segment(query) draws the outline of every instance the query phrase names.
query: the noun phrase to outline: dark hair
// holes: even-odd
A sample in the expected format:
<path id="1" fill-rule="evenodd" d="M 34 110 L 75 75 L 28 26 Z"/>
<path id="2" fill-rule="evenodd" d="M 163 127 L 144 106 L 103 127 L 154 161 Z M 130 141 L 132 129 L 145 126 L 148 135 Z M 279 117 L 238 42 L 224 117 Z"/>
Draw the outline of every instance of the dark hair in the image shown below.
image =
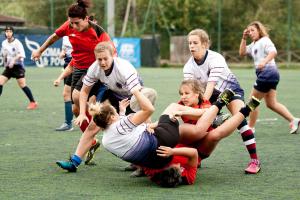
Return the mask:
<path id="1" fill-rule="evenodd" d="M 11 26 L 6 26 L 4 30 L 4 31 L 11 30 L 13 32 L 14 32 L 14 28 Z"/>
<path id="2" fill-rule="evenodd" d="M 157 183 L 159 185 L 163 187 L 169 187 L 169 188 L 178 186 L 182 181 L 181 173 L 179 169 L 177 167 L 171 166 L 162 171 L 155 174 L 151 179 L 152 181 Z"/>
<path id="3" fill-rule="evenodd" d="M 179 91 L 179 93 L 181 88 L 183 85 L 187 85 L 190 86 L 191 89 L 194 93 L 199 94 L 198 100 L 200 101 L 197 103 L 201 104 L 203 101 L 203 96 L 205 88 L 205 86 L 199 81 L 195 79 L 186 79 L 188 80 L 184 80 L 181 82 Z"/>
<path id="4" fill-rule="evenodd" d="M 68 10 L 68 17 L 75 18 L 77 18 L 75 17 L 83 19 L 88 15 L 87 8 L 89 8 L 91 5 L 91 1 L 89 0 L 77 0 L 77 3 L 71 5 Z"/>
<path id="5" fill-rule="evenodd" d="M 93 116 L 93 120 L 96 124 L 98 126 L 104 129 L 108 128 L 110 117 L 117 114 L 116 109 L 109 103 L 97 103 L 95 104 L 91 104 L 89 107 L 89 113 Z"/>

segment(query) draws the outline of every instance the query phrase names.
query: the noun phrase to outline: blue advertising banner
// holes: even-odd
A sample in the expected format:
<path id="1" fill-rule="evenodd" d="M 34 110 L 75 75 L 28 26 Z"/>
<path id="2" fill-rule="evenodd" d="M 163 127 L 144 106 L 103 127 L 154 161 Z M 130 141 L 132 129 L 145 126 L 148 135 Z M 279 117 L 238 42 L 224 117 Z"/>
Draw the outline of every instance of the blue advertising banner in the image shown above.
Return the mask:
<path id="1" fill-rule="evenodd" d="M 31 60 L 31 56 L 32 52 L 33 51 L 39 48 L 43 43 L 50 35 L 29 35 L 17 34 L 16 33 L 15 38 L 19 39 L 20 41 L 23 45 L 25 51 L 25 55 L 26 57 L 24 61 L 25 66 L 35 66 L 39 67 L 52 66 L 63 66 L 64 62 L 64 60 L 59 58 L 59 55 L 61 51 L 62 41 L 63 40 L 60 40 L 53 44 L 49 47 L 44 52 L 39 60 L 35 62 Z M 2 42 L 5 38 L 4 36 L 0 36 L 0 40 Z M 3 67 L 3 61 L 1 57 L 0 63 Z"/>
<path id="2" fill-rule="evenodd" d="M 118 56 L 127 60 L 137 68 L 139 68 L 141 65 L 141 42 L 140 38 L 114 38 L 113 41 L 117 49 L 118 55 Z"/>
<path id="3" fill-rule="evenodd" d="M 35 62 L 31 60 L 31 55 L 33 51 L 39 48 L 50 35 L 30 35 L 16 34 L 15 37 L 20 40 L 24 47 L 26 57 L 24 61 L 25 66 L 35 66 L 39 67 L 54 66 L 63 66 L 65 60 L 58 58 L 61 51 L 62 39 L 53 44 L 49 47 L 44 52 L 39 60 Z M 141 65 L 141 61 L 140 38 L 114 38 L 113 41 L 117 49 L 118 56 L 127 60 L 133 64 L 138 69 Z M 5 39 L 4 35 L 0 35 L 0 40 L 1 44 Z M 0 55 L 0 66 L 3 66 L 3 59 Z"/>

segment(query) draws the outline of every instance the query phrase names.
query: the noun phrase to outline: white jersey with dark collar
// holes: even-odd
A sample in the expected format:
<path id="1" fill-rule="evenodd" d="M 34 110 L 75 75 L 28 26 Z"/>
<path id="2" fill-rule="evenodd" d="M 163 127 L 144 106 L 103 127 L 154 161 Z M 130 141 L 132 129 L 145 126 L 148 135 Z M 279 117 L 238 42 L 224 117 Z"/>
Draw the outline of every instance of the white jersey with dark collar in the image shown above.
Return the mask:
<path id="1" fill-rule="evenodd" d="M 22 44 L 18 39 L 14 38 L 15 39 L 11 42 L 7 42 L 9 41 L 7 39 L 2 42 L 2 54 L 5 58 L 6 56 L 6 63 L 3 63 L 6 65 L 10 63 L 18 54 L 19 56 L 20 54 L 21 58 L 15 61 L 15 64 L 24 65 L 23 63 L 25 56 L 26 58 L 24 48 Z"/>
<path id="2" fill-rule="evenodd" d="M 196 79 L 200 81 L 205 87 L 208 82 L 216 82 L 216 84 L 215 89 L 221 92 L 222 92 L 227 88 L 231 88 L 232 85 L 234 85 L 238 84 L 235 76 L 231 71 L 228 66 L 223 56 L 220 54 L 211 50 L 207 50 L 206 54 L 203 59 L 199 66 L 198 64 L 197 64 L 192 56 L 190 58 L 184 66 L 183 70 L 184 78 L 185 79 Z"/>
<path id="3" fill-rule="evenodd" d="M 260 38 L 258 41 L 252 43 L 246 47 L 246 53 L 252 56 L 256 68 L 257 68 L 259 63 L 271 52 L 273 52 L 278 53 L 274 44 L 270 39 L 270 38 L 265 36 L 265 37 Z M 274 58 L 268 62 L 267 65 L 276 66 L 275 60 Z"/>
<path id="4" fill-rule="evenodd" d="M 98 61 L 96 61 L 92 64 L 83 80 L 83 84 L 88 85 L 86 86 L 91 86 L 93 85 L 99 80 L 103 83 L 111 90 L 123 98 L 127 98 L 133 96 L 130 92 L 131 89 L 137 86 L 140 86 L 140 79 L 136 70 L 132 64 L 126 60 L 118 57 L 114 57 L 113 60 L 113 68 L 110 74 L 106 75 L 103 69 L 102 70 L 98 64 Z"/>
<path id="5" fill-rule="evenodd" d="M 146 125 L 147 124 L 143 123 L 139 125 L 134 125 L 127 116 L 122 116 L 119 120 L 109 126 L 103 133 L 102 143 L 105 149 L 117 156 L 121 158 L 138 143 L 141 139 L 143 134 L 146 129 Z"/>

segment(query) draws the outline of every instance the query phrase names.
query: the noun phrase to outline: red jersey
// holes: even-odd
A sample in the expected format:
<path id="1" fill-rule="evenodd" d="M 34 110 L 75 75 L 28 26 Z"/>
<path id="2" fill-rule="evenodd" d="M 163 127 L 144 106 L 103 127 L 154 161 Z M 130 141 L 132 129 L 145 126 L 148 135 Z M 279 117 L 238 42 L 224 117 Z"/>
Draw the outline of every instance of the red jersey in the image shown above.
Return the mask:
<path id="1" fill-rule="evenodd" d="M 157 173 L 162 171 L 166 168 L 173 164 L 177 164 L 180 163 L 181 171 L 181 176 L 183 181 L 182 184 L 184 184 L 189 185 L 194 183 L 196 179 L 197 170 L 197 166 L 191 166 L 187 164 L 188 159 L 186 157 L 180 156 L 173 156 L 173 158 L 171 162 L 167 166 L 162 169 L 155 169 L 147 168 L 143 168 L 145 174 L 150 178 L 154 176 Z"/>
<path id="2" fill-rule="evenodd" d="M 199 108 L 201 109 L 208 108 L 212 105 L 211 104 L 208 100 L 202 100 L 204 101 L 200 104 L 196 104 L 198 105 L 193 106 L 193 108 Z M 186 116 L 181 116 L 181 120 L 182 119 L 184 123 L 192 124 L 196 124 L 197 122 L 197 120 L 194 120 L 190 119 Z M 179 100 L 178 104 L 183 105 L 185 105 L 180 101 Z"/>
<path id="3" fill-rule="evenodd" d="M 86 69 L 90 67 L 91 65 L 95 60 L 94 49 L 96 45 L 100 42 L 107 41 L 111 41 L 111 40 L 108 34 L 100 29 L 100 28 L 90 23 L 91 27 L 87 30 L 82 32 L 80 32 L 74 29 L 70 26 L 69 21 L 67 21 L 62 25 L 55 31 L 56 35 L 60 37 L 67 36 L 69 37 L 69 40 L 73 48 L 72 55 L 72 60 L 70 64 L 72 66 L 79 69 Z"/>

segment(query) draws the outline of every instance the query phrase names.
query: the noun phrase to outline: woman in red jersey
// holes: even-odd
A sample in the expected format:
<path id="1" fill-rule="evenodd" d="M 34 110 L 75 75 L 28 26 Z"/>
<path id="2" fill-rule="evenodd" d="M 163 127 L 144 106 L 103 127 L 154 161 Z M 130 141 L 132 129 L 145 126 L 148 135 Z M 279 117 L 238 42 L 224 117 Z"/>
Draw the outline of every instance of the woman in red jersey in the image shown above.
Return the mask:
<path id="1" fill-rule="evenodd" d="M 185 123 L 184 123 L 179 126 L 180 133 L 180 141 L 185 144 L 179 144 L 174 148 L 162 146 L 157 150 L 158 155 L 165 157 L 173 156 L 172 160 L 168 165 L 161 169 L 143 168 L 145 174 L 154 182 L 164 187 L 174 187 L 181 184 L 185 185 L 194 184 L 196 177 L 197 167 L 201 162 L 201 160 L 207 158 L 213 151 L 220 140 L 230 135 L 241 122 L 243 120 L 249 115 L 249 112 L 255 109 L 255 107 L 259 105 L 259 102 L 255 98 L 250 100 L 246 107 L 242 108 L 239 112 L 215 129 L 211 128 L 211 123 L 213 122 L 214 118 L 220 109 L 218 106 L 213 106 L 206 111 L 200 118 L 189 116 L 187 112 L 178 112 L 173 114 L 176 116 L 180 116 Z M 203 101 L 203 97 L 200 88 L 201 88 L 200 83 L 196 80 L 184 80 L 181 84 L 179 91 L 181 98 L 179 104 L 196 108 L 201 108 L 201 109 L 210 107 L 210 103 L 206 101 Z"/>
<path id="2" fill-rule="evenodd" d="M 40 58 L 41 54 L 51 45 L 57 41 L 64 36 L 68 36 L 71 44 L 73 48 L 72 55 L 72 59 L 68 66 L 64 70 L 58 78 L 58 79 L 54 81 L 54 85 L 58 86 L 61 81 L 66 77 L 72 73 L 72 81 L 71 85 L 72 99 L 73 104 L 72 107 L 73 112 L 76 117 L 78 116 L 80 108 L 79 107 L 79 96 L 82 85 L 83 85 L 82 80 L 90 66 L 95 60 L 94 48 L 99 42 L 106 41 L 111 41 L 109 35 L 99 26 L 93 22 L 89 20 L 87 9 L 90 5 L 90 0 L 77 0 L 77 3 L 71 5 L 68 10 L 68 20 L 57 29 L 44 43 L 41 47 L 32 53 L 32 59 L 36 60 Z M 89 96 L 97 95 L 100 87 L 103 88 L 99 82 L 95 84 Z M 91 147 L 90 152 L 94 152 L 101 144 L 95 139 L 93 142 L 93 146 Z M 83 133 L 88 125 L 87 121 L 80 126 Z M 87 161 L 91 160 L 93 156 L 89 156 Z"/>
<path id="3" fill-rule="evenodd" d="M 111 41 L 109 36 L 101 27 L 89 20 L 87 9 L 90 4 L 90 0 L 77 0 L 77 3 L 71 5 L 68 10 L 68 20 L 57 29 L 44 43 L 41 47 L 32 53 L 32 58 L 36 60 L 40 58 L 41 54 L 52 44 L 64 36 L 68 36 L 73 48 L 72 55 L 72 59 L 68 66 L 60 76 L 54 82 L 55 86 L 59 85 L 60 81 L 65 77 L 73 72 L 71 88 L 72 90 L 73 112 L 77 116 L 79 112 L 79 96 L 80 90 L 82 86 L 82 77 L 86 74 L 87 70 L 90 66 L 95 60 L 94 49 L 97 44 L 102 41 Z"/>

